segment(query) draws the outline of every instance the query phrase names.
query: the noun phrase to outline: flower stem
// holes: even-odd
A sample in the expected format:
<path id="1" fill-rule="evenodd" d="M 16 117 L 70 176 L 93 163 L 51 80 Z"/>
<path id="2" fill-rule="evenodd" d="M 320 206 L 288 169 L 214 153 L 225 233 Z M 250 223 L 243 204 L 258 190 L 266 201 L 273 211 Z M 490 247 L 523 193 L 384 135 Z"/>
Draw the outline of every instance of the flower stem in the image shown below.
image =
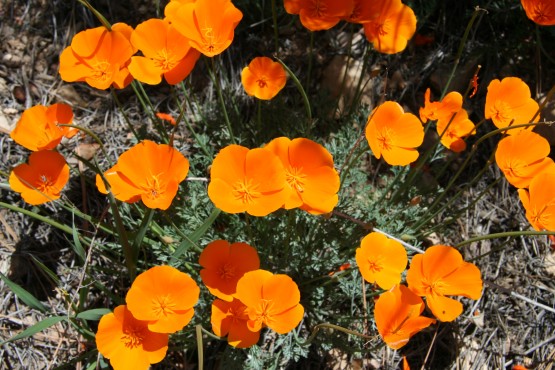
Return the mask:
<path id="1" fill-rule="evenodd" d="M 93 13 L 94 16 L 100 21 L 102 25 L 110 31 L 112 30 L 111 25 L 103 15 L 99 12 L 86 0 L 78 0 L 79 4 L 80 3 Z"/>
<path id="2" fill-rule="evenodd" d="M 457 248 L 459 248 L 465 245 L 484 240 L 503 238 L 509 237 L 522 236 L 536 236 L 551 235 L 555 235 L 555 231 L 535 231 L 530 230 L 526 231 L 513 231 L 496 233 L 484 235 L 479 236 L 468 239 L 459 243 L 454 246 Z"/>
<path id="3" fill-rule="evenodd" d="M 304 346 L 310 345 L 312 341 L 313 341 L 320 330 L 325 328 L 340 331 L 344 333 L 360 337 L 365 339 L 372 340 L 376 339 L 378 336 L 369 336 L 349 329 L 336 325 L 329 323 L 323 323 L 315 325 L 309 337 L 304 342 L 300 342 L 299 345 Z"/>

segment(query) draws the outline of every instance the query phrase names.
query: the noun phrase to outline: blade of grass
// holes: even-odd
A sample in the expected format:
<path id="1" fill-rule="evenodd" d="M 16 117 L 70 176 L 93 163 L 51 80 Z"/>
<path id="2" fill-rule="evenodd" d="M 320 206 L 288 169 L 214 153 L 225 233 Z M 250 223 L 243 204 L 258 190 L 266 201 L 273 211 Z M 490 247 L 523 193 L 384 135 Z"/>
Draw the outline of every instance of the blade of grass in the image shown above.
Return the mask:
<path id="1" fill-rule="evenodd" d="M 65 316 L 52 316 L 54 317 L 49 317 L 29 327 L 20 333 L 12 337 L 7 340 L 0 343 L 0 346 L 10 342 L 29 337 L 47 328 L 56 324 L 57 323 L 67 319 Z"/>
<path id="2" fill-rule="evenodd" d="M 28 306 L 32 308 L 40 311 L 44 313 L 47 312 L 47 308 L 41 302 L 25 289 L 19 285 L 11 281 L 8 277 L 1 273 L 0 274 L 0 279 L 13 291 L 16 296 Z"/>

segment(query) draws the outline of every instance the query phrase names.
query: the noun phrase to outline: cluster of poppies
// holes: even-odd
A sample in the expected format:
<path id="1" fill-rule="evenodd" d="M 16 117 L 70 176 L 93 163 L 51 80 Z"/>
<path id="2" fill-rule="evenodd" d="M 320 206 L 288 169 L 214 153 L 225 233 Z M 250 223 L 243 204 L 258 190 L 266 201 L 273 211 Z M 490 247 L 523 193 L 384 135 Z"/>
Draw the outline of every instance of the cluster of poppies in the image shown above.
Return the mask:
<path id="1" fill-rule="evenodd" d="M 407 253 L 401 243 L 376 232 L 372 232 L 363 238 L 360 246 L 356 251 L 356 262 L 362 277 L 368 282 L 388 291 L 381 294 L 374 306 L 374 315 L 378 331 L 387 345 L 394 349 L 398 349 L 405 345 L 414 334 L 434 323 L 435 319 L 421 316 L 425 306 L 421 297 L 425 297 L 427 306 L 438 320 L 448 322 L 455 320 L 463 311 L 462 303 L 446 296 L 462 296 L 476 300 L 481 296 L 482 282 L 479 269 L 473 264 L 464 261 L 459 251 L 450 246 L 438 245 L 430 247 L 423 254 L 415 255 L 406 274 L 407 286 L 400 284 L 408 261 Z"/>
<path id="2" fill-rule="evenodd" d="M 267 327 L 281 334 L 289 333 L 301 322 L 305 310 L 300 303 L 300 293 L 297 285 L 289 276 L 260 269 L 260 261 L 256 249 L 245 243 L 230 243 L 223 240 L 217 240 L 207 245 L 199 257 L 201 279 L 209 290 L 216 298 L 212 304 L 211 322 L 214 333 L 218 336 L 227 338 L 230 345 L 240 348 L 250 347 L 258 342 L 261 330 Z M 126 304 L 119 306 L 101 318 L 96 335 L 96 342 L 99 352 L 108 359 L 115 369 L 146 369 L 152 364 L 162 361 L 168 349 L 169 335 L 183 329 L 194 317 L 194 307 L 199 299 L 200 290 L 195 281 L 187 274 L 167 265 L 153 267 L 137 276 L 126 295 Z"/>

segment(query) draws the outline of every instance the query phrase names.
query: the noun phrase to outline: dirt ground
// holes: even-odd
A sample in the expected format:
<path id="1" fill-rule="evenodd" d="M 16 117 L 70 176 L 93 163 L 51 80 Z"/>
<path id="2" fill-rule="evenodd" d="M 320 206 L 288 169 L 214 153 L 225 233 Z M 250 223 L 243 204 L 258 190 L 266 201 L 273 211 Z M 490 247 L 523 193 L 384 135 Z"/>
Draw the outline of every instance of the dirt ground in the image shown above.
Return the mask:
<path id="1" fill-rule="evenodd" d="M 520 363 L 530 369 L 553 369 L 555 361 L 555 244 L 546 237 L 521 237 L 509 240 L 488 240 L 469 244 L 466 256 L 488 255 L 478 260 L 485 283 L 482 298 L 474 302 L 468 315 L 451 325 L 443 325 L 433 338 L 435 344 L 429 356 L 432 369 L 504 369 Z M 112 151 L 125 145 L 118 137 L 124 130 L 116 122 L 108 93 L 94 90 L 82 84 L 63 84 L 57 73 L 58 56 L 74 33 L 86 26 L 95 25 L 95 20 L 73 1 L 51 0 L 3 0 L 0 4 L 0 142 L 1 169 L 6 171 L 26 158 L 27 153 L 10 139 L 9 134 L 23 110 L 39 103 L 67 102 L 73 106 L 80 124 L 94 126 L 103 136 Z M 21 214 L 0 208 L 0 272 L 27 289 L 59 313 L 67 312 L 62 295 L 74 293 L 81 277 L 71 264 L 73 251 L 68 247 L 68 242 L 44 225 L 30 220 Z M 82 353 L 84 344 L 75 333 L 61 325 L 54 326 L 27 339 L 0 346 L 0 369 L 52 369 Z M 529 226 L 515 192 L 505 181 L 500 181 L 466 216 L 453 232 L 459 234 L 461 240 L 477 235 L 514 230 L 528 230 Z M 22 304 L 4 283 L 0 281 L 0 341 L 10 338 L 44 317 L 39 312 Z M 438 63 L 452 58 L 431 47 L 427 49 L 412 49 L 405 57 L 420 60 L 421 73 L 430 83 L 439 85 L 446 77 L 446 70 Z M 332 353 L 329 369 L 380 368 L 392 355 L 391 350 L 383 349 L 379 356 L 384 362 L 365 362 L 343 358 L 341 353 Z M 342 72 L 341 58 L 322 59 L 322 85 L 333 84 L 338 70 Z M 468 57 L 461 66 L 461 77 L 454 84 L 466 84 L 480 58 Z M 415 82 L 407 71 L 401 71 L 390 79 L 391 88 L 401 90 Z M 63 279 L 55 290 L 36 265 L 38 259 Z M 7 177 L 0 180 L 0 201 L 21 205 L 19 198 L 8 190 Z M 132 6 L 138 19 L 149 12 L 148 3 L 138 1 Z M 487 184 L 483 183 L 464 196 L 464 201 L 471 202 Z M 494 179 L 503 176 L 493 165 L 484 179 Z M 119 3 L 107 8 L 115 14 L 126 14 Z M 405 97 L 405 104 L 417 111 L 416 98 Z M 552 80 L 535 89 L 541 94 L 549 90 Z M 408 346 L 404 354 L 409 357 L 422 349 Z M 542 73 L 555 72 L 554 64 L 545 63 Z M 450 242 L 431 235 L 432 242 Z M 507 62 L 504 68 L 514 70 L 515 66 Z M 81 150 L 86 151 L 88 143 L 83 141 Z M 546 116 L 553 114 L 548 106 Z"/>

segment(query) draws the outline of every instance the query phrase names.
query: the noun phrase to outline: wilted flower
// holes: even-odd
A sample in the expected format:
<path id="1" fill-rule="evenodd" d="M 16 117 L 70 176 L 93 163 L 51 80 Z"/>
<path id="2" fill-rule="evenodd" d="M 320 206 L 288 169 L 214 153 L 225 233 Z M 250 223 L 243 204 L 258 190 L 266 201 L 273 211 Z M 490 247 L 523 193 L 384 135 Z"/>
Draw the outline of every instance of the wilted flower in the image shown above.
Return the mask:
<path id="1" fill-rule="evenodd" d="M 383 156 L 385 161 L 391 165 L 406 165 L 415 161 L 419 155 L 416 148 L 422 144 L 424 137 L 424 130 L 420 121 L 416 116 L 410 113 L 404 113 L 403 109 L 398 103 L 391 101 L 386 101 L 375 109 L 369 116 L 365 132 L 368 142 L 373 154 L 379 159 Z"/>
<path id="2" fill-rule="evenodd" d="M 481 296 L 482 282 L 480 271 L 474 264 L 464 261 L 459 251 L 450 246 L 436 245 L 427 249 L 424 254 L 415 255 L 412 260 L 406 278 L 409 288 L 416 294 L 426 298 L 426 303 L 436 318 L 443 322 L 453 321 L 462 313 L 463 308 L 460 302 L 446 296 L 462 296 L 472 299 L 477 299 Z"/>
<path id="3" fill-rule="evenodd" d="M 21 194 L 22 198 L 28 203 L 34 205 L 38 205 L 60 198 L 60 194 L 62 189 L 69 180 L 69 168 L 63 156 L 57 152 L 45 150 L 31 153 L 29 160 L 29 164 L 21 164 L 14 168 L 11 173 L 9 179 L 9 183 L 12 190 Z"/>
<path id="4" fill-rule="evenodd" d="M 201 253 L 199 259 L 199 264 L 204 268 L 199 272 L 204 283 L 212 294 L 223 300 L 231 302 L 236 291 L 237 283 L 240 278 L 247 272 L 259 269 L 260 265 L 260 261 L 256 249 L 245 243 L 235 243 L 231 244 L 224 240 L 217 240 L 208 244 Z"/>
<path id="5" fill-rule="evenodd" d="M 286 72 L 281 64 L 273 61 L 269 58 L 265 57 L 256 57 L 250 62 L 248 66 L 243 69 L 241 75 L 241 80 L 244 88 L 248 95 L 264 100 L 269 100 L 276 96 L 286 84 L 287 76 Z"/>
<path id="6" fill-rule="evenodd" d="M 251 331 L 257 331 L 266 326 L 280 334 L 284 334 L 289 332 L 295 328 L 300 322 L 304 314 L 304 309 L 300 303 L 300 293 L 297 285 L 289 276 L 280 274 L 275 275 L 268 271 L 264 270 L 256 270 L 248 272 L 239 280 L 235 297 L 247 306 L 247 313 L 249 318 L 248 327 Z"/>
<path id="7" fill-rule="evenodd" d="M 185 179 L 189 168 L 189 161 L 176 149 L 165 144 L 157 144 L 148 140 L 144 140 L 122 154 L 119 158 L 117 164 L 103 174 L 110 186 L 110 190 L 118 200 L 131 203 L 141 200 L 149 208 L 168 209 L 177 192 L 179 184 Z M 107 190 L 101 177 L 97 174 L 96 184 L 99 191 L 106 194 Z"/>
<path id="8" fill-rule="evenodd" d="M 148 330 L 161 333 L 174 333 L 187 325 L 194 315 L 193 307 L 198 301 L 200 290 L 194 280 L 187 274 L 167 265 L 153 267 L 137 276 L 126 296 L 127 307 L 137 319 L 147 321 Z"/>
<path id="9" fill-rule="evenodd" d="M 331 212 L 339 200 L 337 194 L 340 184 L 339 175 L 335 169 L 332 156 L 323 146 L 311 140 L 304 138 L 298 138 L 291 140 L 285 137 L 280 137 L 273 140 L 264 147 L 279 157 L 285 169 L 287 186 L 285 186 L 286 194 L 284 209 L 290 209 L 299 207 L 313 214 L 321 214 Z"/>
<path id="10" fill-rule="evenodd" d="M 129 369 L 138 370 L 147 370 L 151 364 L 157 363 L 163 360 L 167 352 L 168 346 L 169 335 L 167 334 L 153 332 L 149 330 L 147 321 L 137 320 L 124 304 L 114 308 L 114 312 L 104 315 L 100 320 L 95 338 L 98 351 L 106 358 L 110 360 L 110 363 L 115 370 Z"/>
<path id="11" fill-rule="evenodd" d="M 370 283 L 375 283 L 382 289 L 388 290 L 401 281 L 401 273 L 405 270 L 408 260 L 405 248 L 399 242 L 376 232 L 372 232 L 364 237 L 361 242 L 361 246 L 356 251 L 356 259 L 358 267 L 364 279 Z"/>
<path id="12" fill-rule="evenodd" d="M 380 335 L 388 346 L 393 349 L 398 349 L 406 345 L 411 337 L 423 329 L 434 323 L 435 319 L 420 316 L 425 307 L 424 303 L 420 297 L 412 292 L 408 288 L 403 285 L 396 285 L 389 291 L 381 294 L 374 306 L 374 315 L 377 328 Z"/>
<path id="13" fill-rule="evenodd" d="M 251 331 L 247 325 L 249 318 L 247 312 L 247 306 L 237 299 L 234 299 L 230 302 L 218 299 L 212 303 L 211 319 L 212 329 L 217 336 L 222 337 L 227 336 L 228 343 L 234 347 L 241 348 L 247 348 L 257 343 L 260 336 L 260 331 Z"/>

